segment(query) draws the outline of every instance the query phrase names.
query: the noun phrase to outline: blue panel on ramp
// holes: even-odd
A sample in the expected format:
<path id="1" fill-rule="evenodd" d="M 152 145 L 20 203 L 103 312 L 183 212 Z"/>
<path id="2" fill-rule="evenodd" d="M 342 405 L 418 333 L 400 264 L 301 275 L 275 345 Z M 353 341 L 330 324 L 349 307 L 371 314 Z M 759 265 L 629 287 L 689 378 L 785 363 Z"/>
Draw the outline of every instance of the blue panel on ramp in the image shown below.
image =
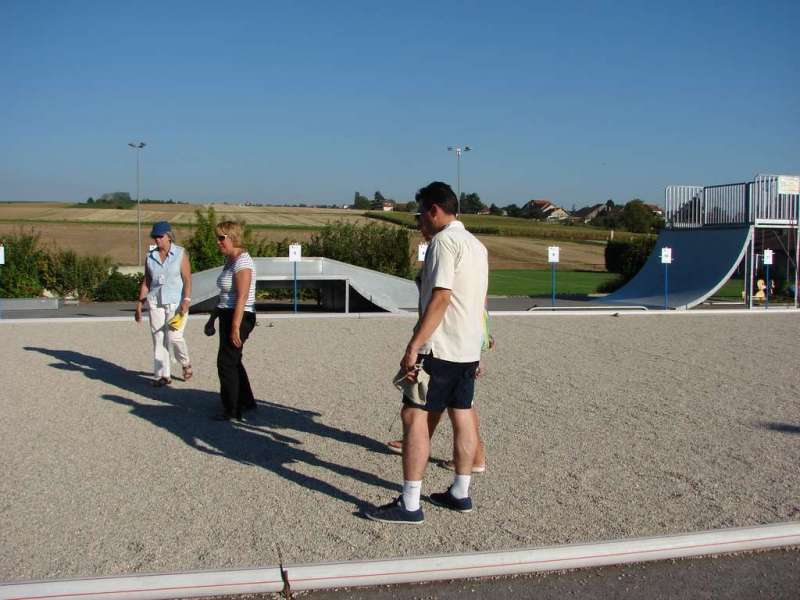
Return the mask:
<path id="1" fill-rule="evenodd" d="M 639 273 L 621 289 L 595 302 L 602 304 L 645 306 L 649 308 L 664 308 L 664 266 L 661 262 L 661 248 L 672 247 L 672 262 L 669 266 L 669 308 L 688 309 L 702 302 L 715 293 L 732 275 L 745 253 L 751 234 L 750 226 L 736 228 L 665 230 L 659 236 L 654 250 Z"/>

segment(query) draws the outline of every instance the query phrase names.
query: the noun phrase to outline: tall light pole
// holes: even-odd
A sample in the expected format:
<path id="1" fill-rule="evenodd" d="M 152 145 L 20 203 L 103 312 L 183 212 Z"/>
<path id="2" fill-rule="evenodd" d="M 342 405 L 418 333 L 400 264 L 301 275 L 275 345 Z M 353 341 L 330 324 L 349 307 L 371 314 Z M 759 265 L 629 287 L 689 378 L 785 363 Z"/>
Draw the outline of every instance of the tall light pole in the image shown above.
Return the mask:
<path id="1" fill-rule="evenodd" d="M 463 148 L 459 146 L 448 146 L 448 151 L 453 151 L 456 153 L 457 161 L 457 190 L 458 208 L 458 212 L 460 215 L 461 186 L 460 163 L 462 152 L 467 152 L 472 150 L 471 146 L 465 145 Z"/>
<path id="2" fill-rule="evenodd" d="M 138 265 L 142 267 L 141 236 L 140 196 L 140 152 L 146 145 L 146 143 L 139 141 L 141 142 L 131 142 L 127 144 L 136 151 L 136 191 L 137 213 L 137 247 Z"/>

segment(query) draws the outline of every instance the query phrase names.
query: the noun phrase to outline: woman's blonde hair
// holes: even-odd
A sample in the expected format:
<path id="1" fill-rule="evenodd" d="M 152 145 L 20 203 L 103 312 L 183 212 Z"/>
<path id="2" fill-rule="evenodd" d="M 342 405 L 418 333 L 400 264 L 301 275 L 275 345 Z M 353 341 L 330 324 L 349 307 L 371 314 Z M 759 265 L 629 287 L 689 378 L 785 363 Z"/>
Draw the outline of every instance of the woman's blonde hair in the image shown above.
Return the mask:
<path id="1" fill-rule="evenodd" d="M 231 241 L 234 247 L 239 248 L 243 248 L 244 229 L 241 223 L 234 221 L 223 221 L 216 225 L 215 231 L 217 235 L 226 235 Z"/>

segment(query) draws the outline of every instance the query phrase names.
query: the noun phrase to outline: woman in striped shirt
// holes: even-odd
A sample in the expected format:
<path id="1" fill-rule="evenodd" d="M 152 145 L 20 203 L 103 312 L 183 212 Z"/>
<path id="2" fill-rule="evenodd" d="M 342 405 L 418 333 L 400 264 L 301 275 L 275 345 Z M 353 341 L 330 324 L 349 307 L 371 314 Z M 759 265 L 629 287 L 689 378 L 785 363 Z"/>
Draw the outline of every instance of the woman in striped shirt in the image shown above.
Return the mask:
<path id="1" fill-rule="evenodd" d="M 216 230 L 218 247 L 225 258 L 225 264 L 216 282 L 220 292 L 217 310 L 219 318 L 219 347 L 217 361 L 223 411 L 215 420 L 242 420 L 242 411 L 256 409 L 256 403 L 242 359 L 243 346 L 255 326 L 255 264 L 243 246 L 243 229 L 241 224 L 231 221 L 218 223 Z"/>

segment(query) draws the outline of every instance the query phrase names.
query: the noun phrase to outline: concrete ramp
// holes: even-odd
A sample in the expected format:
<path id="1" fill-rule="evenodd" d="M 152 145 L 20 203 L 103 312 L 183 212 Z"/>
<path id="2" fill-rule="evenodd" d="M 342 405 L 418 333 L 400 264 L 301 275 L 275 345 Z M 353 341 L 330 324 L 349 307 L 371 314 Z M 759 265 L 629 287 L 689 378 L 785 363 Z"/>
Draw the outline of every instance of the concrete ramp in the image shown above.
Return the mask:
<path id="1" fill-rule="evenodd" d="M 332 310 L 349 312 L 352 306 L 357 310 L 382 310 L 390 312 L 416 311 L 418 304 L 418 291 L 413 281 L 330 259 L 310 257 L 297 262 L 298 287 L 322 289 L 324 303 Z M 291 288 L 293 284 L 293 263 L 285 257 L 274 258 L 254 257 L 256 271 L 257 287 Z M 221 267 L 192 274 L 192 308 L 198 310 L 211 308 L 218 295 L 216 283 Z"/>
<path id="2" fill-rule="evenodd" d="M 666 230 L 660 234 L 653 252 L 637 275 L 622 288 L 595 303 L 612 305 L 643 306 L 650 308 L 664 308 L 664 266 L 661 262 L 661 248 L 672 247 L 673 262 L 669 266 L 669 307 L 677 310 L 688 309 L 702 302 L 714 294 L 732 275 L 745 253 L 751 237 L 751 227 L 743 227 Z"/>

